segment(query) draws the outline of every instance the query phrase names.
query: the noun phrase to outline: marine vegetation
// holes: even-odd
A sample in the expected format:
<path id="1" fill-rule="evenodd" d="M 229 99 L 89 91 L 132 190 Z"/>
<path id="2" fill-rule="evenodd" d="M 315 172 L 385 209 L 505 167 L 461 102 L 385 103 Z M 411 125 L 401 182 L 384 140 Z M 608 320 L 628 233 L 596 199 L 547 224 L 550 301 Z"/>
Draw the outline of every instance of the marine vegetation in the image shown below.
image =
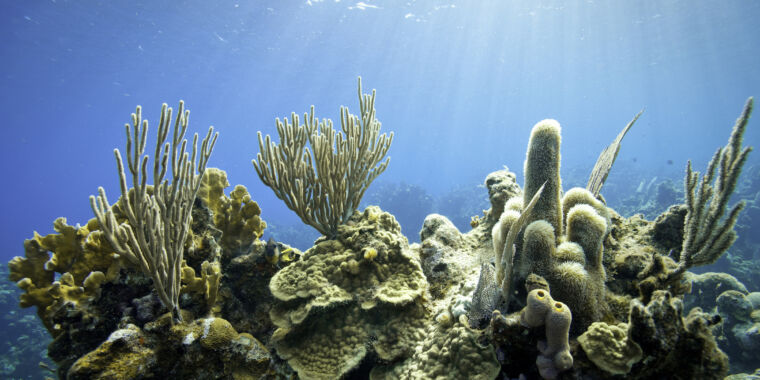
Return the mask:
<path id="1" fill-rule="evenodd" d="M 695 275 L 690 269 L 716 261 L 735 241 L 734 227 L 743 206 L 728 204 L 750 149 L 741 144 L 753 105 L 749 99 L 725 147 L 719 149 L 702 176 L 687 165 L 685 184 L 686 205 L 675 205 L 651 222 L 636 215 L 625 219 L 607 205 L 601 191 L 624 137 L 639 114 L 601 155 L 586 188 L 563 189 L 560 173 L 561 127 L 556 120 L 543 120 L 533 127 L 524 165 L 524 187 L 506 167 L 488 175 L 484 184 L 491 207 L 463 234 L 445 215 L 429 214 L 421 226 L 420 243 L 410 244 L 395 217 L 376 206 L 357 209 L 368 186 L 388 165 L 386 154 L 394 134 L 380 135 L 373 96 L 362 92 L 359 81 L 360 115 L 341 108 L 341 134 L 328 118 L 319 122 L 312 109 L 301 122 L 295 114 L 278 124 L 279 144 L 259 135 L 259 150 L 254 166 L 260 179 L 308 225 L 323 234 L 304 252 L 274 238 L 262 239 L 266 225 L 259 205 L 242 185 L 231 187 L 223 170 L 206 167 L 217 136 L 210 129 L 197 151 L 197 135 L 188 153 L 187 114 L 181 102 L 170 141 L 166 143 L 173 110 L 162 107 L 153 166 L 153 185 L 147 185 L 148 157 L 144 155 L 148 130 L 138 108 L 127 127 L 127 167 L 132 178 L 130 186 L 119 150 L 115 152 L 122 196 L 111 205 L 102 189 L 90 200 L 96 217 L 83 224 L 69 225 L 64 217 L 54 221 L 55 233 L 24 241 L 25 256 L 11 260 L 9 278 L 21 288 L 20 307 L 33 307 L 53 341 L 47 349 L 60 379 L 136 379 L 159 378 L 229 379 L 489 379 L 678 378 L 720 379 L 727 375 L 730 363 L 723 350 L 739 346 L 748 355 L 731 364 L 733 371 L 751 371 L 760 344 L 757 293 L 751 293 L 737 280 L 718 275 Z"/>
<path id="2" fill-rule="evenodd" d="M 292 124 L 286 117 L 283 122 L 276 120 L 280 143 L 274 143 L 268 135 L 264 138 L 258 132 L 259 153 L 253 163 L 256 172 L 263 183 L 271 188 L 277 196 L 307 224 L 312 226 L 325 236 L 334 237 L 337 233 L 338 226 L 345 223 L 357 208 L 367 188 L 388 166 L 390 158 L 383 160 L 393 140 L 393 135 L 379 134 L 381 124 L 375 116 L 375 91 L 371 95 L 362 93 L 360 77 L 358 87 L 360 110 L 359 116 L 349 113 L 348 107 L 340 107 L 342 133 L 335 130 L 331 119 L 320 120 L 315 116 L 313 105 L 308 114 L 304 114 L 304 124 L 300 124 L 299 116 L 295 113 L 291 114 Z M 307 141 L 311 148 L 306 147 Z"/>

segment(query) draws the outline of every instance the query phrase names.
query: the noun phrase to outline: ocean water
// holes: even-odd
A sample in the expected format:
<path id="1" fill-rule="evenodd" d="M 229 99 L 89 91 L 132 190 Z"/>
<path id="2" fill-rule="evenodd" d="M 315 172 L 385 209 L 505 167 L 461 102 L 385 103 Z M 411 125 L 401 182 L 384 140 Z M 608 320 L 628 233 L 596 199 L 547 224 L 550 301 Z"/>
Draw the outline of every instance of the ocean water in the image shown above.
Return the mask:
<path id="1" fill-rule="evenodd" d="M 644 113 L 626 137 L 603 194 L 610 205 L 626 215 L 646 211 L 655 217 L 663 207 L 642 210 L 659 183 L 668 180 L 680 191 L 687 159 L 701 172 L 717 148 L 724 145 L 747 97 L 760 95 L 760 3 L 753 1 L 369 1 L 321 0 L 295 1 L 1 1 L 0 6 L 0 112 L 3 116 L 0 161 L 2 167 L 0 248 L 3 262 L 23 253 L 23 241 L 36 232 L 51 233 L 54 218 L 65 216 L 70 224 L 85 223 L 93 216 L 88 199 L 101 185 L 114 201 L 119 191 L 113 148 L 125 149 L 124 125 L 139 104 L 154 133 L 162 102 L 176 108 L 181 99 L 191 111 L 189 133 L 204 133 L 211 124 L 220 136 L 208 165 L 226 170 L 231 185 L 244 184 L 262 209 L 262 218 L 273 227 L 264 234 L 306 249 L 318 235 L 306 227 L 258 178 L 251 163 L 258 151 L 257 132 L 276 136 L 275 119 L 306 112 L 314 104 L 317 115 L 339 123 L 341 104 L 358 113 L 357 78 L 361 77 L 365 93 L 375 88 L 377 116 L 384 132 L 394 132 L 390 165 L 368 191 L 363 204 L 377 204 L 397 215 L 410 242 L 419 241 L 418 232 L 426 215 L 435 212 L 449 216 L 462 231 L 468 229 L 469 217 L 489 207 L 483 181 L 488 173 L 508 166 L 520 178 L 531 126 L 542 119 L 557 119 L 562 127 L 562 170 L 564 187 L 583 186 L 599 153 L 642 108 Z M 0 329 L 6 335 L 2 378 L 40 378 L 35 364 L 44 359 L 44 352 L 18 353 L 45 337 L 31 332 L 21 341 L 15 322 L 34 311 L 14 309 L 13 284 L 5 280 L 4 321 Z M 734 200 L 756 197 L 760 182 L 746 176 L 760 176 L 760 151 L 749 157 L 740 190 Z M 746 227 L 740 231 L 741 257 L 760 261 L 756 241 L 742 237 L 756 232 Z M 760 147 L 760 116 L 754 116 L 745 135 L 745 145 Z"/>

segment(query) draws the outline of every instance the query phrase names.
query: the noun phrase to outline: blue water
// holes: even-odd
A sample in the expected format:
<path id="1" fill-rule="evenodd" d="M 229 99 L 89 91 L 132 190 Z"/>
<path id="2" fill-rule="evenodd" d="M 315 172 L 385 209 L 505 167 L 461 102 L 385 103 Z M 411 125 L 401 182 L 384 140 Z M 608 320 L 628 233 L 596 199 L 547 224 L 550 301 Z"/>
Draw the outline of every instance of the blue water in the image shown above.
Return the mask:
<path id="1" fill-rule="evenodd" d="M 377 89 L 376 111 L 385 131 L 395 132 L 390 166 L 377 182 L 417 185 L 433 197 L 441 197 L 457 187 L 477 187 L 489 172 L 508 166 L 520 176 L 530 129 L 539 119 L 556 118 L 563 126 L 563 170 L 589 171 L 603 149 L 641 108 L 646 111 L 626 138 L 609 181 L 625 184 L 629 172 L 679 179 L 689 158 L 700 171 L 726 138 L 748 95 L 760 96 L 760 2 L 752 1 L 369 1 L 79 1 L 0 1 L 0 7 L 0 111 L 3 135 L 0 139 L 0 161 L 3 177 L 0 200 L 2 262 L 23 253 L 22 241 L 34 232 L 51 233 L 54 218 L 66 215 L 70 224 L 87 222 L 92 216 L 87 198 L 103 185 L 113 202 L 119 194 L 113 148 L 125 149 L 124 124 L 139 103 L 154 128 L 162 102 L 175 107 L 181 98 L 192 112 L 190 131 L 202 133 L 212 124 L 221 133 L 209 165 L 226 170 L 232 184 L 244 184 L 262 207 L 264 220 L 285 225 L 299 221 L 258 179 L 250 162 L 257 152 L 256 131 L 276 135 L 274 119 L 305 112 L 313 103 L 319 116 L 338 121 L 340 104 L 357 111 L 356 78 L 362 76 L 365 90 Z M 745 144 L 760 146 L 760 116 L 756 116 L 745 135 Z M 402 227 L 411 240 L 422 223 Z M 755 152 L 749 163 L 760 163 L 760 152 Z M 629 191 L 634 192 L 640 181 L 630 181 Z"/>

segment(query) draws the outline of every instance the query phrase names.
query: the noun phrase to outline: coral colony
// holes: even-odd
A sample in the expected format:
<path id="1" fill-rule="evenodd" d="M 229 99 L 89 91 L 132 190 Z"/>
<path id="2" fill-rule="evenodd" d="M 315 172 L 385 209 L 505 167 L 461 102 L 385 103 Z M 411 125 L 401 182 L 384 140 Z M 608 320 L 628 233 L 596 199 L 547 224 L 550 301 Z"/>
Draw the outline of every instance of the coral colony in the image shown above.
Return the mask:
<path id="1" fill-rule="evenodd" d="M 539 121 L 532 130 L 524 167 L 525 184 L 521 188 L 506 168 L 490 174 L 485 181 L 492 207 L 480 218 L 473 218 L 472 230 L 462 234 L 444 215 L 430 214 L 423 223 L 419 244 L 409 244 L 394 216 L 372 205 L 359 212 L 359 202 L 373 180 L 387 168 L 393 134 L 381 134 L 375 111 L 375 92 L 364 94 L 359 80 L 359 115 L 341 107 L 339 131 L 329 119 L 318 119 L 314 110 L 277 121 L 278 142 L 258 134 L 259 152 L 252 164 L 259 178 L 305 223 L 324 235 L 303 253 L 283 242 L 261 240 L 265 227 L 260 208 L 243 186 L 230 187 L 224 171 L 207 167 L 217 136 L 211 128 L 203 139 L 185 139 L 188 121 L 182 102 L 175 115 L 166 105 L 162 108 L 152 162 L 145 153 L 149 129 L 138 108 L 127 127 L 126 161 L 116 149 L 121 196 L 112 205 L 102 187 L 90 200 L 95 217 L 83 225 L 70 226 L 64 217 L 53 222 L 56 233 L 24 241 L 25 255 L 9 262 L 10 277 L 23 291 L 20 307 L 36 307 L 38 316 L 54 339 L 48 350 L 61 379 L 129 379 L 152 378 L 233 379 L 276 378 L 337 379 L 346 376 L 385 379 L 605 378 L 615 375 L 633 379 L 665 378 L 722 379 L 730 369 L 727 357 L 718 347 L 713 331 L 722 319 L 699 308 L 684 308 L 683 296 L 693 289 L 704 289 L 690 307 L 717 302 L 721 311 L 730 311 L 724 326 L 741 332 L 758 323 L 758 300 L 733 279 L 689 273 L 690 268 L 715 262 L 737 239 L 733 229 L 744 203 L 727 206 L 750 150 L 741 143 L 753 105 L 750 97 L 731 134 L 728 144 L 719 150 L 701 175 L 688 164 L 685 182 L 686 203 L 670 209 L 652 222 L 637 216 L 624 218 L 607 206 L 600 192 L 624 137 L 635 118 L 601 155 L 586 188 L 563 189 L 560 174 L 561 127 L 556 120 Z M 747 357 L 760 357 L 756 340 Z M 726 293 L 709 291 L 726 282 Z"/>

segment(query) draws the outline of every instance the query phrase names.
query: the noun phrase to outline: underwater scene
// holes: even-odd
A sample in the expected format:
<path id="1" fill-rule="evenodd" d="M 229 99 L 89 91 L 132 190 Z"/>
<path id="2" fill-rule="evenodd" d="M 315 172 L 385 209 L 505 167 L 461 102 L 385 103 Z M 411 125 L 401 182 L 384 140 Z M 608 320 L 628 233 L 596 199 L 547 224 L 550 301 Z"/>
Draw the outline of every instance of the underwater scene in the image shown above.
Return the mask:
<path id="1" fill-rule="evenodd" d="M 293 0 L 203 1 L 1 0 L 0 5 L 0 112 L 4 116 L 0 155 L 3 170 L 0 287 L 0 379 L 485 379 L 760 379 L 760 151 L 760 123 L 753 97 L 760 96 L 760 1 L 719 1 Z"/>

